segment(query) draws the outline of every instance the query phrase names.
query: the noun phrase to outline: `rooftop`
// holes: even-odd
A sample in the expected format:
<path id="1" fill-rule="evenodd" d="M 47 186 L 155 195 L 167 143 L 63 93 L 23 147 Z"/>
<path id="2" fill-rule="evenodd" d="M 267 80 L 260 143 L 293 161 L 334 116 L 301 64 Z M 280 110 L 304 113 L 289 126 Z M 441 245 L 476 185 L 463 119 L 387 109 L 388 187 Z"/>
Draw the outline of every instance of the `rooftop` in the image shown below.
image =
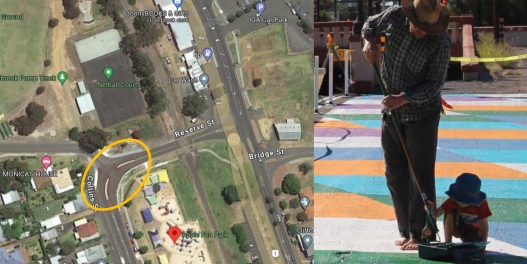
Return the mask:
<path id="1" fill-rule="evenodd" d="M 74 188 L 73 182 L 70 175 L 69 170 L 65 168 L 60 170 L 57 173 L 58 177 L 51 177 L 52 179 L 53 185 L 57 194 L 59 194 L 65 192 Z"/>
<path id="2" fill-rule="evenodd" d="M 3 194 L 1 194 L 1 197 L 4 205 L 7 205 L 16 202 L 20 200 L 20 197 L 17 191 L 10 191 L 10 192 Z"/>
<path id="3" fill-rule="evenodd" d="M 89 237 L 98 233 L 98 231 L 97 226 L 95 221 L 91 221 L 91 222 L 86 223 L 77 227 L 77 232 L 80 238 L 84 238 Z"/>
<path id="4" fill-rule="evenodd" d="M 110 29 L 103 32 L 99 33 L 78 41 L 74 43 L 80 63 L 84 63 L 86 62 L 105 55 L 111 53 L 120 49 L 119 45 L 121 38 L 119 32 L 115 29 Z"/>
<path id="5" fill-rule="evenodd" d="M 91 95 L 88 93 L 86 93 L 76 98 L 76 100 L 80 114 L 84 114 L 91 111 L 95 110 L 95 108 Z"/>

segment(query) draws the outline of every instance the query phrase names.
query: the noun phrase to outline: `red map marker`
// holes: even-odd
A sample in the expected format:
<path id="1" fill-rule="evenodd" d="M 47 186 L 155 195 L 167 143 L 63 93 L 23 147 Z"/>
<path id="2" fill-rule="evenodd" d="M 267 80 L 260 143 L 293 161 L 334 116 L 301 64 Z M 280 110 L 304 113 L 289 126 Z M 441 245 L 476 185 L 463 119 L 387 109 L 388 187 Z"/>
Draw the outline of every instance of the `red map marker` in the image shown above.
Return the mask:
<path id="1" fill-rule="evenodd" d="M 167 232 L 169 236 L 173 241 L 173 243 L 177 243 L 176 242 L 181 235 L 182 233 L 179 227 L 175 226 L 173 226 L 169 228 L 168 232 Z"/>

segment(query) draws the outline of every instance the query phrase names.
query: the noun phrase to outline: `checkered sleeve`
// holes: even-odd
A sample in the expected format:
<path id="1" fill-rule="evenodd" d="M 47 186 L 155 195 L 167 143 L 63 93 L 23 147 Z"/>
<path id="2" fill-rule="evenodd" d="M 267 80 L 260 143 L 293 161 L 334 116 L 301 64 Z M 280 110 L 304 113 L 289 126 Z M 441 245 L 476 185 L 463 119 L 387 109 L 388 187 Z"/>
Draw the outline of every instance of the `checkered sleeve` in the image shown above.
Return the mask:
<path id="1" fill-rule="evenodd" d="M 437 51 L 432 53 L 426 76 L 425 81 L 416 87 L 407 90 L 406 95 L 412 105 L 417 105 L 422 104 L 440 96 L 442 87 L 445 81 L 447 73 L 447 69 L 450 59 L 451 41 L 446 32 L 441 39 L 441 41 L 438 46 Z"/>
<path id="2" fill-rule="evenodd" d="M 373 39 L 377 37 L 378 33 L 385 31 L 387 24 L 393 22 L 394 18 L 394 15 L 396 11 L 398 6 L 393 6 L 376 15 L 369 17 L 364 23 L 361 34 L 363 38 L 369 40 Z"/>

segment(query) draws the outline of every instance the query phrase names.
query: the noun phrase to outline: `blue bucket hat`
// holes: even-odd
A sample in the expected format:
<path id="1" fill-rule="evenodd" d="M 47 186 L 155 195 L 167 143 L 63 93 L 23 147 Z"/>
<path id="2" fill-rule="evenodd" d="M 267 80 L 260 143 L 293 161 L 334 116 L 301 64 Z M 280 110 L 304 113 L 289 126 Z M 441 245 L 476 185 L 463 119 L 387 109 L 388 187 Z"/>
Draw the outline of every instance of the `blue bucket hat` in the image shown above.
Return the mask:
<path id="1" fill-rule="evenodd" d="M 479 206 L 486 198 L 486 194 L 480 191 L 481 186 L 481 182 L 478 176 L 470 173 L 464 173 L 458 176 L 454 184 L 451 184 L 449 190 L 445 193 L 451 198 L 457 201 L 462 203 L 471 204 Z"/>

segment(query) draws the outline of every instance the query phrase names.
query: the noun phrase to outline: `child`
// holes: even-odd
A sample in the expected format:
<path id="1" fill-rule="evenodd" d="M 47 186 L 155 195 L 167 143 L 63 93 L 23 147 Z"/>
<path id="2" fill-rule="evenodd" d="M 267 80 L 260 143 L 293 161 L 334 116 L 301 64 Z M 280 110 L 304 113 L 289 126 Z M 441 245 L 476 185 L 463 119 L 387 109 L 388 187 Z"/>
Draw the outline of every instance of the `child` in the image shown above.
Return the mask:
<path id="1" fill-rule="evenodd" d="M 452 242 L 452 236 L 459 238 L 464 242 L 486 242 L 488 238 L 488 217 L 492 215 L 486 200 L 486 194 L 480 191 L 481 182 L 478 176 L 468 173 L 464 173 L 456 178 L 455 184 L 451 184 L 449 189 L 446 193 L 449 197 L 440 207 L 436 209 L 434 203 L 428 202 L 433 211 L 432 213 L 435 218 L 445 214 L 444 220 L 445 238 L 445 242 L 449 243 Z"/>

